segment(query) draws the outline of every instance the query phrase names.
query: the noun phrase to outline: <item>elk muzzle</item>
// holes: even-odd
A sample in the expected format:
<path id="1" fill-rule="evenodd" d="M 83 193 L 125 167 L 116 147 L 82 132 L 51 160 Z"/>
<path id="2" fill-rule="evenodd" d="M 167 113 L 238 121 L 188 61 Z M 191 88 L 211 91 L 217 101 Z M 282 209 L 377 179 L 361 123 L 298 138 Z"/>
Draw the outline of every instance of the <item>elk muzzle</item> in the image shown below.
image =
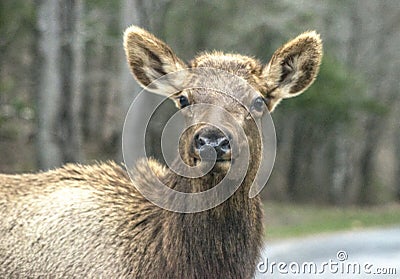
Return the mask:
<path id="1" fill-rule="evenodd" d="M 232 137 L 223 133 L 219 128 L 206 126 L 199 129 L 195 134 L 193 138 L 194 151 L 194 155 L 196 159 L 200 159 L 204 160 L 209 161 L 216 159 L 216 161 L 231 161 L 231 143 Z"/>

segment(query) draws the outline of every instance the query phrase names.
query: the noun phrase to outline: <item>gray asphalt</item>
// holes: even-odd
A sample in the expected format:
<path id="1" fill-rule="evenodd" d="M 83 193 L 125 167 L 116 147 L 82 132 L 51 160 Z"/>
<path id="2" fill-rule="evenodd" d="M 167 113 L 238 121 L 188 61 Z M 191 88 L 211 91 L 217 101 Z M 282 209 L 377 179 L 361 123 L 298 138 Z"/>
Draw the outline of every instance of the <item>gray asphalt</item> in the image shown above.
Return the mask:
<path id="1" fill-rule="evenodd" d="M 256 279 L 267 278 L 356 278 L 368 279 L 400 278 L 400 227 L 393 227 L 382 229 L 374 229 L 322 235 L 306 237 L 268 243 L 266 243 L 262 254 L 262 258 L 257 269 L 263 272 L 256 272 Z"/>

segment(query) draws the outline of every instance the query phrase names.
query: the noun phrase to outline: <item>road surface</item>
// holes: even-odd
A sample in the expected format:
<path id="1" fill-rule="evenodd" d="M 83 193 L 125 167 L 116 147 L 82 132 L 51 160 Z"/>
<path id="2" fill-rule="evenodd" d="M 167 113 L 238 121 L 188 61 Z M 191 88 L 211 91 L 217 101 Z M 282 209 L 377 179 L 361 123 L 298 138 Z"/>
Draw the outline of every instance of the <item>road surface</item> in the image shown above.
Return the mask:
<path id="1" fill-rule="evenodd" d="M 400 227 L 393 227 L 384 229 L 374 229 L 314 236 L 280 241 L 276 242 L 266 243 L 262 254 L 262 258 L 257 268 L 256 279 L 267 278 L 336 278 L 385 279 L 387 278 L 400 279 Z"/>

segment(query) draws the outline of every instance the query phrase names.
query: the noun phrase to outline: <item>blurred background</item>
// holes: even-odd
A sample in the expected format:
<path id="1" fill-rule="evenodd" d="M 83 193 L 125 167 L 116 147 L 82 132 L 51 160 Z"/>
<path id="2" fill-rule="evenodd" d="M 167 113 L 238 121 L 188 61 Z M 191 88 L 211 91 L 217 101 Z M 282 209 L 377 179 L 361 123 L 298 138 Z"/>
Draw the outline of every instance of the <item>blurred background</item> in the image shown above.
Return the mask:
<path id="1" fill-rule="evenodd" d="M 324 56 L 319 76 L 310 89 L 300 97 L 282 102 L 273 114 L 277 134 L 278 148 L 275 166 L 267 186 L 262 193 L 271 236 L 290 234 L 294 230 L 322 230 L 362 227 L 370 225 L 400 223 L 400 77 L 400 9 L 398 1 L 290 0 L 221 1 L 135 0 L 0 0 L 0 171 L 8 173 L 31 172 L 53 168 L 68 162 L 92 163 L 96 161 L 111 159 L 121 162 L 121 135 L 124 118 L 130 104 L 140 89 L 131 76 L 125 58 L 122 45 L 122 35 L 125 28 L 132 24 L 138 25 L 152 32 L 169 44 L 179 57 L 187 61 L 201 51 L 214 49 L 254 56 L 267 63 L 275 49 L 301 32 L 316 29 L 324 40 Z M 158 134 L 163 121 L 161 117 L 154 121 L 150 131 L 154 156 L 159 157 Z M 166 104 L 165 113 L 170 114 L 174 109 L 173 104 Z M 148 104 L 143 106 L 144 111 L 153 103 L 150 95 Z"/>

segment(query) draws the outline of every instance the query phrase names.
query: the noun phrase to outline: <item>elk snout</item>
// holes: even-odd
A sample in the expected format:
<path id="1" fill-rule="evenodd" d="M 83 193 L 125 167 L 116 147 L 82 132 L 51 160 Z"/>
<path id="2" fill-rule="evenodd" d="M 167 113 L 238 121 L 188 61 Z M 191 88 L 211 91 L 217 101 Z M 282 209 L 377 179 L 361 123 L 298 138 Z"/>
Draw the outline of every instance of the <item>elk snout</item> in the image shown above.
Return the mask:
<path id="1" fill-rule="evenodd" d="M 200 157 L 205 160 L 211 160 L 215 157 L 212 153 L 212 149 L 214 149 L 216 153 L 216 161 L 226 161 L 231 160 L 231 142 L 230 144 L 231 137 L 227 136 L 221 130 L 214 128 L 204 127 L 195 133 L 193 141 L 194 145 L 194 152 L 196 157 Z"/>

